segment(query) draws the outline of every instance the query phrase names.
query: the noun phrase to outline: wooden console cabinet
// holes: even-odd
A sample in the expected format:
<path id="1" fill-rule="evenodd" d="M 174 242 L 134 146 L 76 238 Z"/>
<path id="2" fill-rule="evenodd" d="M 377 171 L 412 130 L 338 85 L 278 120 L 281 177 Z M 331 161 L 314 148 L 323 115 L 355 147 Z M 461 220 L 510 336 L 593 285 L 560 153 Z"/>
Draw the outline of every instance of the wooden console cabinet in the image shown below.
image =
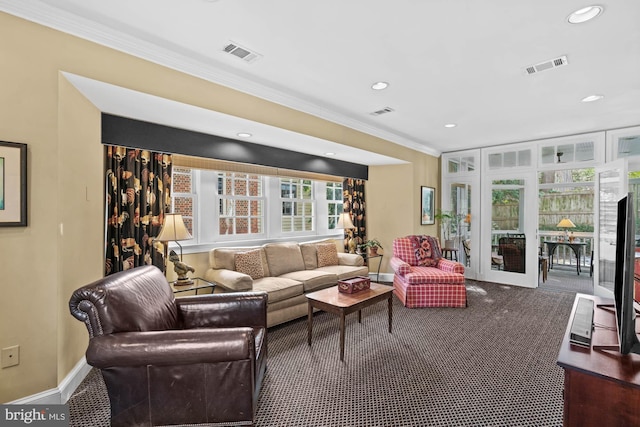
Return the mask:
<path id="1" fill-rule="evenodd" d="M 559 354 L 557 363 L 564 369 L 564 426 L 640 426 L 640 355 L 631 354 L 622 356 L 617 350 L 600 350 L 597 346 L 609 346 L 618 344 L 615 322 L 615 315 L 613 309 L 599 308 L 599 304 L 613 303 L 612 301 L 584 294 L 577 294 Z M 591 349 L 569 343 L 569 332 L 579 296 L 594 300 L 594 329 Z M 639 318 L 636 327 L 640 326 Z"/>

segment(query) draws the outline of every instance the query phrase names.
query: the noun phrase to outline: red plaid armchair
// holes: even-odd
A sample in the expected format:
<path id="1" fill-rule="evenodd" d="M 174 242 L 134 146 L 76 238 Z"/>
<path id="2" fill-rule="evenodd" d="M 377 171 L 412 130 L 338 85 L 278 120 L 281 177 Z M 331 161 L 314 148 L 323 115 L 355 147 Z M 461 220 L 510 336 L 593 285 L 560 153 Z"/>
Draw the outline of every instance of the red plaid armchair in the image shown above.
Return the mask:
<path id="1" fill-rule="evenodd" d="M 439 257 L 441 253 L 437 240 L 433 239 L 438 247 L 431 249 L 426 236 L 408 236 L 395 239 L 393 243 L 393 255 L 390 264 L 394 271 L 394 293 L 405 306 L 410 308 L 423 307 L 466 307 L 467 303 L 464 272 L 464 266 L 460 263 Z"/>

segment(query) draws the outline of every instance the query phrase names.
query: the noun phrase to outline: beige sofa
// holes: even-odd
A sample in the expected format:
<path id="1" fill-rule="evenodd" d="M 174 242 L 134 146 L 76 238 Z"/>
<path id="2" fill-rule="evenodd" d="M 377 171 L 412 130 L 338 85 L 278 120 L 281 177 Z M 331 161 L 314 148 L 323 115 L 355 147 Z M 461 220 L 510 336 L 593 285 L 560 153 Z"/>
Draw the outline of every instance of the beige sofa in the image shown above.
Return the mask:
<path id="1" fill-rule="evenodd" d="M 270 243 L 255 247 L 215 248 L 209 252 L 209 268 L 205 274 L 205 278 L 216 283 L 216 292 L 259 291 L 266 291 L 268 295 L 267 316 L 268 328 L 308 314 L 305 293 L 336 285 L 338 280 L 368 275 L 368 267 L 364 266 L 364 260 L 360 255 L 345 253 L 340 240 L 328 240 L 300 243 L 295 242 L 279 243 Z"/>

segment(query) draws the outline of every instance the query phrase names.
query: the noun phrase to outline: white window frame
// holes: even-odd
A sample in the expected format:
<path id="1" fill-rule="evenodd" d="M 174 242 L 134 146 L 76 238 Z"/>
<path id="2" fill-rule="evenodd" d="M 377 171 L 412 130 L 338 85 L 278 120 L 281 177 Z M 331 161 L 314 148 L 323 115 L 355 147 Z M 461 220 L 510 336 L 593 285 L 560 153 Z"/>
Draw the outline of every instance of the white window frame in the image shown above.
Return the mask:
<path id="1" fill-rule="evenodd" d="M 218 231 L 218 237 L 222 240 L 236 240 L 237 237 L 230 238 L 230 236 L 243 236 L 240 240 L 245 240 L 251 238 L 263 237 L 266 233 L 265 229 L 266 225 L 265 212 L 266 199 L 265 194 L 265 181 L 264 176 L 242 172 L 233 172 L 221 171 L 216 173 L 216 192 L 218 200 L 217 219 L 216 224 Z M 237 233 L 237 225 L 239 219 L 246 219 L 249 229 L 252 218 L 258 218 L 262 223 L 262 230 L 258 233 Z M 220 234 L 219 229 L 220 219 L 227 218 L 232 219 L 233 233 Z M 231 194 L 220 194 L 218 183 L 221 178 L 225 180 L 231 180 Z M 227 200 L 233 208 L 232 214 L 220 214 L 220 204 Z M 255 202 L 262 203 L 262 215 L 251 215 L 251 202 Z M 257 183 L 261 189 L 261 194 L 257 196 L 251 196 L 249 193 L 251 182 Z M 247 216 L 242 216 L 238 215 L 237 208 L 239 202 L 247 202 Z M 236 194 L 236 182 L 242 182 L 245 186 L 246 194 Z M 254 180 L 252 176 L 258 176 Z"/>
<path id="2" fill-rule="evenodd" d="M 326 225 L 328 230 L 337 230 L 337 223 L 341 213 L 343 212 L 344 204 L 343 187 L 343 183 L 335 182 L 322 182 L 324 185 L 324 196 L 326 199 L 327 212 L 326 216 L 327 220 Z M 339 190 L 340 198 L 326 198 L 330 188 L 334 197 Z M 331 204 L 335 206 L 334 214 L 330 213 L 331 209 L 330 208 Z M 321 215 L 318 215 L 318 219 L 322 217 Z M 331 222 L 331 221 L 333 218 L 333 228 Z"/>
<path id="3" fill-rule="evenodd" d="M 313 231 L 281 232 L 281 224 L 282 200 L 280 196 L 280 182 L 283 177 L 237 172 L 241 175 L 257 175 L 262 181 L 262 196 L 248 198 L 262 200 L 263 206 L 263 232 L 259 234 L 219 234 L 219 214 L 218 173 L 232 173 L 232 172 L 192 168 L 192 190 L 194 239 L 182 243 L 186 253 L 192 253 L 201 252 L 215 247 L 232 245 L 237 246 L 255 246 L 274 241 L 300 241 L 330 238 L 343 238 L 343 229 L 329 229 L 329 203 L 337 203 L 342 209 L 342 200 L 328 200 L 326 196 L 327 181 L 311 179 L 313 198 L 309 199 L 287 199 L 308 202 L 313 202 L 312 211 Z M 173 193 L 184 197 L 185 193 Z M 338 182 L 333 183 L 337 185 L 343 185 Z M 240 198 L 247 199 L 243 194 Z"/>
<path id="4" fill-rule="evenodd" d="M 286 178 L 282 177 L 278 179 L 279 183 L 280 226 L 280 232 L 284 235 L 302 235 L 312 233 L 316 230 L 316 222 L 315 218 L 316 208 L 315 198 L 317 193 L 313 180 L 301 178 Z M 282 186 L 286 183 L 289 185 L 298 187 L 295 198 L 294 196 L 286 197 L 282 195 Z M 292 226 L 293 229 L 284 230 L 284 219 L 291 216 Z M 285 203 L 292 203 L 292 212 L 290 215 L 283 212 Z M 302 197 L 304 193 L 304 187 L 309 187 L 311 193 L 309 198 Z M 300 218 L 302 225 L 302 229 L 298 230 L 295 229 L 296 218 Z M 307 229 L 304 225 L 309 219 L 311 222 L 311 228 Z M 309 205 L 311 209 L 310 214 L 307 214 L 304 205 Z M 296 209 L 296 204 L 302 204 L 300 210 Z"/>

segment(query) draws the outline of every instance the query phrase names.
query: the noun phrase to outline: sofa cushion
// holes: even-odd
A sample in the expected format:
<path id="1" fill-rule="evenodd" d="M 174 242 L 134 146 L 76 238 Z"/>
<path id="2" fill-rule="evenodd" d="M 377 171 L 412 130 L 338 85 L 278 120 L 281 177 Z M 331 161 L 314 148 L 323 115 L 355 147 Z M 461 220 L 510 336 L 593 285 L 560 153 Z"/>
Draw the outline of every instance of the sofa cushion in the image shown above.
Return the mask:
<path id="1" fill-rule="evenodd" d="M 316 248 L 317 248 L 318 267 L 323 267 L 333 265 L 338 265 L 339 263 L 337 248 L 334 244 L 329 243 L 327 244 L 318 244 Z"/>
<path id="2" fill-rule="evenodd" d="M 241 247 L 227 248 L 225 247 L 212 249 L 209 254 L 209 263 L 211 268 L 216 269 L 220 269 L 235 270 L 235 254 L 239 252 L 245 252 L 257 249 L 261 249 L 261 258 L 264 271 L 263 276 L 270 276 L 266 258 L 264 251 L 259 247 L 253 247 Z"/>
<path id="3" fill-rule="evenodd" d="M 318 262 L 317 257 L 317 251 L 315 243 L 301 243 L 300 247 L 304 262 L 307 270 L 312 270 L 318 267 L 317 262 Z"/>
<path id="4" fill-rule="evenodd" d="M 265 278 L 254 280 L 252 291 L 265 291 L 268 295 L 268 304 L 297 296 L 303 294 L 303 285 L 301 282 L 291 279 L 280 277 L 263 277 Z"/>
<path id="5" fill-rule="evenodd" d="M 294 271 L 305 270 L 305 265 L 300 247 L 297 243 L 273 243 L 264 245 L 269 270 L 272 276 L 279 276 Z"/>
<path id="6" fill-rule="evenodd" d="M 306 270 L 293 272 L 282 275 L 281 278 L 286 278 L 298 281 L 303 283 L 304 292 L 308 292 L 337 284 L 338 278 L 335 273 L 323 271 L 318 269 L 314 270 Z"/>
<path id="7" fill-rule="evenodd" d="M 338 280 L 342 280 L 350 278 L 357 276 L 368 276 L 369 271 L 367 266 L 355 267 L 357 266 L 339 265 L 330 266 L 320 267 L 317 270 L 335 274 L 338 278 Z"/>
<path id="8" fill-rule="evenodd" d="M 264 277 L 264 272 L 261 257 L 261 250 L 259 249 L 243 252 L 237 252 L 235 255 L 235 267 L 236 271 L 249 275 L 253 279 L 259 279 Z"/>

